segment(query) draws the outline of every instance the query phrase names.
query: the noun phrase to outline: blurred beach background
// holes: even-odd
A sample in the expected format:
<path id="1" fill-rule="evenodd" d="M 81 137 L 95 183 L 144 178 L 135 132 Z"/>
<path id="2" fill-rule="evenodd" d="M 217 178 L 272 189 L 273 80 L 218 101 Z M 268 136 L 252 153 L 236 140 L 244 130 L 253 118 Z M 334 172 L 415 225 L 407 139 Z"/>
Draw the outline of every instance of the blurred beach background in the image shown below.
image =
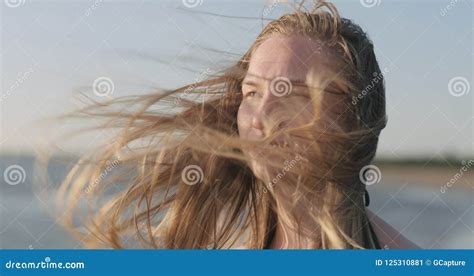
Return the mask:
<path id="1" fill-rule="evenodd" d="M 154 88 L 171 88 L 197 81 L 233 62 L 244 53 L 267 21 L 260 18 L 276 18 L 288 9 L 287 5 L 276 4 L 271 1 L 219 1 L 215 0 L 175 1 L 78 1 L 6 0 L 1 3 L 1 57 L 0 140 L 0 248 L 80 248 L 81 244 L 57 224 L 60 214 L 50 215 L 54 202 L 36 194 L 32 188 L 36 181 L 34 164 L 43 144 L 54 141 L 59 159 L 65 160 L 110 138 L 109 133 L 99 131 L 92 136 L 81 137 L 71 144 L 55 139 L 79 127 L 76 122 L 50 126 L 43 120 L 74 110 L 82 105 L 77 96 L 83 92 L 98 100 L 152 92 Z M 366 30 L 373 41 L 380 65 L 386 73 L 388 126 L 382 133 L 376 158 L 377 181 L 368 187 L 371 200 L 369 208 L 422 248 L 431 249 L 458 248 L 474 248 L 474 98 L 471 86 L 473 82 L 473 2 L 469 0 L 449 1 L 362 1 L 334 1 L 342 15 L 352 19 Z M 49 190 L 40 191 L 45 195 L 55 195 L 55 186 L 67 174 L 68 162 L 53 162 L 48 171 L 52 181 Z M 99 80 L 106 80 L 110 90 L 106 95 L 93 94 L 92 87 Z"/>

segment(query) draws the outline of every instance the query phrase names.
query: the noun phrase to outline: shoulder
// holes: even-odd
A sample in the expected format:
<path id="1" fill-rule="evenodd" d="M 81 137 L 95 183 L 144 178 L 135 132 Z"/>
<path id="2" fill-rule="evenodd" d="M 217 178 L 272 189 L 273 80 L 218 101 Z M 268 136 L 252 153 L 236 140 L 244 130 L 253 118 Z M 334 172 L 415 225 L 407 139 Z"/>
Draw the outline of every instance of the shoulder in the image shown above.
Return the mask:
<path id="1" fill-rule="evenodd" d="M 408 239 L 399 232 L 392 226 L 375 214 L 368 209 L 367 208 L 367 213 L 369 220 L 373 227 L 374 231 L 376 235 L 382 248 L 387 249 L 421 249 L 420 247 Z"/>

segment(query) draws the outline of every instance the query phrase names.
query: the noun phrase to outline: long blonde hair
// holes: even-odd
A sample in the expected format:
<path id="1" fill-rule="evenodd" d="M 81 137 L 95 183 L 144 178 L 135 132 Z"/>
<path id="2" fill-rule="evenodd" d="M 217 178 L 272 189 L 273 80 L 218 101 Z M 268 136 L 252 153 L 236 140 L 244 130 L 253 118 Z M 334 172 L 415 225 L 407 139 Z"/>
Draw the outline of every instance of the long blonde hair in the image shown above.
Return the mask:
<path id="1" fill-rule="evenodd" d="M 293 186 L 292 204 L 309 199 L 315 207 L 307 213 L 320 227 L 312 235 L 318 242 L 315 248 L 377 248 L 377 240 L 370 228 L 364 204 L 365 187 L 359 177 L 360 169 L 371 162 L 375 154 L 379 134 L 386 124 L 384 86 L 382 80 L 366 89 L 375 75 L 382 77 L 371 42 L 361 28 L 349 20 L 340 17 L 334 5 L 323 1 L 317 1 L 310 12 L 300 5 L 293 13 L 284 15 L 266 25 L 244 56 L 232 67 L 198 82 L 170 91 L 157 91 L 148 95 L 120 98 L 86 107 L 73 116 L 100 117 L 107 120 L 99 127 L 119 130 L 114 141 L 81 158 L 67 176 L 59 191 L 59 203 L 65 214 L 61 220 L 87 247 L 96 248 L 105 247 L 120 248 L 129 247 L 162 248 L 231 248 L 241 244 L 248 248 L 260 249 L 268 248 L 273 238 L 278 217 L 276 212 L 275 187 L 255 177 L 247 164 L 247 157 L 242 153 L 245 147 L 267 147 L 271 137 L 262 141 L 245 141 L 239 137 L 236 118 L 241 99 L 241 84 L 253 52 L 263 41 L 276 34 L 288 35 L 299 34 L 318 40 L 332 59 L 334 71 L 328 70 L 324 76 L 309 76 L 307 82 L 317 111 L 323 93 L 336 93 L 344 99 L 346 110 L 335 122 L 341 126 L 315 129 L 308 126 L 284 130 L 288 135 L 301 135 L 314 141 L 304 154 L 289 162 L 289 152 L 274 150 L 268 164 L 280 169 L 283 162 L 286 166 L 284 176 L 278 178 L 279 184 Z M 197 95 L 200 100 L 190 100 L 189 95 Z M 140 245 L 134 243 L 138 238 Z"/>

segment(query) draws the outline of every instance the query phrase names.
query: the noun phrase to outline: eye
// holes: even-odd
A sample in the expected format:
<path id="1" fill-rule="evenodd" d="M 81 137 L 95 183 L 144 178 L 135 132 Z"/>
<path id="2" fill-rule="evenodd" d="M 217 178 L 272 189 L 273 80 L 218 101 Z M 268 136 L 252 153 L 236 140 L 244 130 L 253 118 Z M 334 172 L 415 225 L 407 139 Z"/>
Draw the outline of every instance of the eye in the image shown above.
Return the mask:
<path id="1" fill-rule="evenodd" d="M 298 97 L 307 99 L 311 99 L 311 97 L 308 91 L 306 90 L 299 90 L 295 91 L 296 92 L 290 94 L 290 96 Z"/>
<path id="2" fill-rule="evenodd" d="M 245 95 L 245 97 L 252 97 L 256 95 L 258 93 L 255 91 L 249 91 L 251 92 L 247 92 Z"/>
<path id="3" fill-rule="evenodd" d="M 296 94 L 293 96 L 302 98 L 307 99 L 311 99 L 310 95 L 306 94 Z"/>

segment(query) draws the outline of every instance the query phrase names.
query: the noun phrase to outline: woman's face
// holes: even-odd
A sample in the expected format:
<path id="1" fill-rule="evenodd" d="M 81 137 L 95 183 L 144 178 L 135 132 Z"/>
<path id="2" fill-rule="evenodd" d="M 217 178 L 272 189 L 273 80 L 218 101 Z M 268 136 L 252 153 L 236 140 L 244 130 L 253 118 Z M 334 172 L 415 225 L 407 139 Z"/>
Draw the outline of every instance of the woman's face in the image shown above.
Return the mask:
<path id="1" fill-rule="evenodd" d="M 311 121 L 314 116 L 314 112 L 309 91 L 305 84 L 306 76 L 311 68 L 317 73 L 327 63 L 320 43 L 305 36 L 299 35 L 286 36 L 282 35 L 275 35 L 265 40 L 253 53 L 250 60 L 248 71 L 242 83 L 242 100 L 238 113 L 238 127 L 240 137 L 249 140 L 259 140 L 269 135 L 268 121 L 276 122 L 277 129 L 283 129 L 297 126 Z M 249 165 L 256 176 L 263 180 L 269 173 L 265 158 L 265 153 L 258 149 L 249 149 L 244 152 L 250 160 Z M 272 143 L 280 146 L 291 145 L 305 146 L 303 144 L 308 142 L 289 137 L 276 137 Z"/>

